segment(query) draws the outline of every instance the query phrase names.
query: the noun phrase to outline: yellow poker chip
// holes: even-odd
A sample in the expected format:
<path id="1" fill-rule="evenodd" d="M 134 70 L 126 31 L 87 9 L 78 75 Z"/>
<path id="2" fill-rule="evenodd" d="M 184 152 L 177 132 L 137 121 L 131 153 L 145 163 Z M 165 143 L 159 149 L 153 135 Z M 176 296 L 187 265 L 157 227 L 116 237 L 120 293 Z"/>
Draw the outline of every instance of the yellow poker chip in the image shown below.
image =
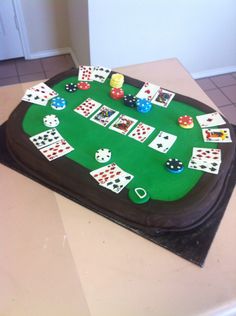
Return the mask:
<path id="1" fill-rule="evenodd" d="M 194 127 L 194 123 L 187 125 L 183 125 L 179 124 L 179 125 L 181 128 L 190 129 Z"/>

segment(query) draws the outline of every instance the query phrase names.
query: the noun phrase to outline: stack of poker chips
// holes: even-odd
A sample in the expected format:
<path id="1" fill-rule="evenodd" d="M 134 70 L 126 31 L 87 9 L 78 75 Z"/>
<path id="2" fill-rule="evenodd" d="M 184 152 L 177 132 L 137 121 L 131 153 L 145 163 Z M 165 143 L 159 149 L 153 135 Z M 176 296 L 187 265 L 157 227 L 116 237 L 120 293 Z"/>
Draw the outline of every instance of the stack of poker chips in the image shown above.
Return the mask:
<path id="1" fill-rule="evenodd" d="M 152 105 L 150 101 L 144 98 L 138 98 L 136 102 L 137 110 L 138 112 L 142 113 L 146 113 L 150 111 L 152 107 Z"/>
<path id="2" fill-rule="evenodd" d="M 66 106 L 66 102 L 64 98 L 60 97 L 56 97 L 52 99 L 51 103 L 51 107 L 56 110 L 63 110 Z"/>
<path id="3" fill-rule="evenodd" d="M 110 95 L 113 99 L 118 100 L 123 98 L 124 96 L 124 92 L 122 88 L 112 88 L 110 92 Z"/>
<path id="4" fill-rule="evenodd" d="M 117 74 L 114 74 L 111 76 L 110 85 L 112 88 L 121 88 L 123 86 L 124 80 L 124 76 L 122 74 L 116 73 Z"/>
<path id="5" fill-rule="evenodd" d="M 134 96 L 130 94 L 128 94 L 124 96 L 123 100 L 125 105 L 131 107 L 136 107 L 137 97 Z"/>
<path id="6" fill-rule="evenodd" d="M 179 126 L 186 129 L 190 129 L 193 128 L 194 124 L 193 122 L 193 118 L 191 116 L 185 115 L 184 116 L 180 116 L 178 120 Z"/>

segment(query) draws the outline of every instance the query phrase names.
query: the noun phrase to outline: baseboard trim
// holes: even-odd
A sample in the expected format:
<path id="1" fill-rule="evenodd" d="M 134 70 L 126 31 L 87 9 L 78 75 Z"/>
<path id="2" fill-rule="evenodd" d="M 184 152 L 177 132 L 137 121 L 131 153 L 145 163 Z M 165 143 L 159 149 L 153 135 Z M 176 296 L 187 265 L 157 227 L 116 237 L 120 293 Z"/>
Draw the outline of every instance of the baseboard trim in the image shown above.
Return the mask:
<path id="1" fill-rule="evenodd" d="M 49 50 L 47 50 L 31 53 L 29 54 L 27 59 L 36 59 L 49 57 L 61 55 L 66 54 L 70 54 L 74 63 L 76 66 L 77 67 L 79 66 L 79 62 L 74 52 L 71 47 L 64 47 L 66 48 L 61 48 Z"/>
<path id="2" fill-rule="evenodd" d="M 199 79 L 203 78 L 208 77 L 219 75 L 220 75 L 228 73 L 236 72 L 236 66 L 234 65 L 226 67 L 218 68 L 207 70 L 201 72 L 193 73 L 190 75 L 194 78 L 192 79 Z"/>
<path id="3" fill-rule="evenodd" d="M 64 47 L 66 48 L 61 48 L 49 50 L 40 51 L 36 52 L 30 52 L 28 59 L 36 59 L 48 57 L 60 55 L 65 54 L 71 53 L 71 51 L 70 47 Z"/>

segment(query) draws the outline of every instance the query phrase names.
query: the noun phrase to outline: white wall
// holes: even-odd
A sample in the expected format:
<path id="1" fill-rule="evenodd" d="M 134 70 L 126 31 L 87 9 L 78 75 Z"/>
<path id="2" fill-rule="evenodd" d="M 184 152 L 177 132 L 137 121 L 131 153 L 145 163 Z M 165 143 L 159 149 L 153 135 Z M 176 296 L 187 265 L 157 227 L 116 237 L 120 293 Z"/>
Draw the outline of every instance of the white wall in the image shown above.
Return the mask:
<path id="1" fill-rule="evenodd" d="M 121 0 L 117 1 L 105 0 L 89 0 L 89 20 L 91 64 L 100 64 L 115 67 L 174 57 L 178 58 L 187 69 L 191 73 L 196 77 L 230 71 L 236 71 L 236 0 L 230 0 L 162 0 Z"/>
<path id="2" fill-rule="evenodd" d="M 88 0 L 68 0 L 68 17 L 69 15 L 68 22 L 69 26 L 70 42 L 72 50 L 75 55 L 77 63 L 82 64 L 86 64 L 84 65 L 90 64 L 89 36 L 88 8 Z"/>
<path id="3" fill-rule="evenodd" d="M 69 47 L 70 43 L 68 27 L 68 20 L 67 1 L 63 0 L 20 0 L 21 6 L 27 34 L 29 45 L 29 52 L 32 57 L 41 57 L 42 52 L 46 53 L 51 50 L 55 52 L 61 48 Z"/>

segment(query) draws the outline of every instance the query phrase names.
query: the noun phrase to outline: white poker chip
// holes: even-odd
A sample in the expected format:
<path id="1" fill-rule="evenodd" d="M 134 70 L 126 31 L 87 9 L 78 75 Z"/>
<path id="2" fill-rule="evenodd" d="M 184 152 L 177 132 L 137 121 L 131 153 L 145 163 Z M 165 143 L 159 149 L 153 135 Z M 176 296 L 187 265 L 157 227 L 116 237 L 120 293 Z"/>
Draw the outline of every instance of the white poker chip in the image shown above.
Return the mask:
<path id="1" fill-rule="evenodd" d="M 59 121 L 58 117 L 56 115 L 52 114 L 48 115 L 47 115 L 43 118 L 43 122 L 46 127 L 54 127 L 58 126 L 60 122 Z"/>
<path id="2" fill-rule="evenodd" d="M 105 148 L 101 148 L 96 151 L 95 156 L 96 161 L 100 162 L 98 163 L 103 163 L 108 162 L 111 158 L 111 152 L 110 150 Z"/>

